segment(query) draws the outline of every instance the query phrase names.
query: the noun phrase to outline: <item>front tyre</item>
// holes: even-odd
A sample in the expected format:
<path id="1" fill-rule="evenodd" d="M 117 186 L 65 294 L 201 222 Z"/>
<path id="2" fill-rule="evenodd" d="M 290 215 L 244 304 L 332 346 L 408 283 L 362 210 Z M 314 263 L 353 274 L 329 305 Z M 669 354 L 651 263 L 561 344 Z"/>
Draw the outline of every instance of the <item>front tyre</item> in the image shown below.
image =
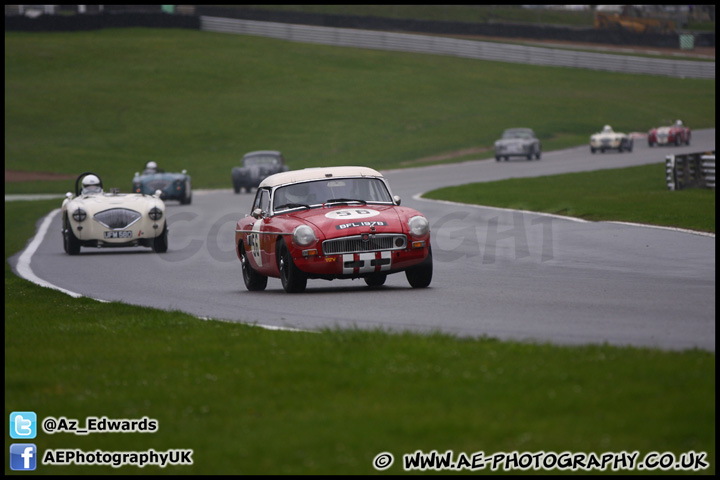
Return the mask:
<path id="1" fill-rule="evenodd" d="M 81 246 L 79 241 L 72 231 L 72 228 L 66 216 L 63 222 L 64 223 L 63 236 L 63 244 L 65 252 L 69 255 L 79 255 Z"/>
<path id="2" fill-rule="evenodd" d="M 165 223 L 163 227 L 162 233 L 157 237 L 153 239 L 152 249 L 156 253 L 166 253 L 168 249 L 168 234 L 167 223 Z"/>
<path id="3" fill-rule="evenodd" d="M 412 288 L 425 288 L 431 283 L 433 270 L 432 257 L 432 252 L 429 246 L 427 257 L 419 264 L 410 268 L 405 271 L 407 279 Z"/>
<path id="4" fill-rule="evenodd" d="M 239 248 L 240 252 L 243 278 L 246 287 L 248 291 L 264 291 L 267 285 L 268 277 L 267 277 L 256 272 L 250 264 L 243 244 L 240 242 Z"/>
<path id="5" fill-rule="evenodd" d="M 281 282 L 284 289 L 287 293 L 301 293 L 305 291 L 307 282 L 307 275 L 297 267 L 294 262 L 285 241 L 281 239 L 278 246 L 278 257 L 277 259 Z"/>
<path id="6" fill-rule="evenodd" d="M 185 185 L 185 189 L 183 197 L 180 201 L 181 204 L 186 205 L 191 204 L 192 198 L 192 193 L 190 181 L 187 181 Z"/>
<path id="7" fill-rule="evenodd" d="M 383 286 L 387 278 L 387 274 L 383 273 L 374 273 L 364 278 L 365 283 L 370 287 L 378 287 Z"/>

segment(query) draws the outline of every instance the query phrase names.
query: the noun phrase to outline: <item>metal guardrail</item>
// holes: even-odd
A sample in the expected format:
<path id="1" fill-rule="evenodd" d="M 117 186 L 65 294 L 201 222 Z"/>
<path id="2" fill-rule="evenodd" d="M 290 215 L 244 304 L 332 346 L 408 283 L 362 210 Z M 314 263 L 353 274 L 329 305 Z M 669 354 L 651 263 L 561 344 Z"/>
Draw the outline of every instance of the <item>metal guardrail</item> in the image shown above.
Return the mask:
<path id="1" fill-rule="evenodd" d="M 715 151 L 676 155 L 670 155 L 666 156 L 666 182 L 669 190 L 680 190 L 686 188 L 715 188 Z"/>
<path id="2" fill-rule="evenodd" d="M 450 38 L 445 37 L 331 27 L 326 27 L 201 16 L 201 30 L 216 32 L 261 36 L 293 41 L 338 46 L 445 55 L 504 62 L 591 69 L 627 73 L 646 74 L 687 78 L 715 79 L 715 62 L 702 62 L 683 60 L 674 60 L 585 52 Z"/>
<path id="3" fill-rule="evenodd" d="M 713 155 L 703 155 L 701 158 L 702 175 L 704 176 L 707 187 L 715 189 L 715 156 L 713 151 Z"/>

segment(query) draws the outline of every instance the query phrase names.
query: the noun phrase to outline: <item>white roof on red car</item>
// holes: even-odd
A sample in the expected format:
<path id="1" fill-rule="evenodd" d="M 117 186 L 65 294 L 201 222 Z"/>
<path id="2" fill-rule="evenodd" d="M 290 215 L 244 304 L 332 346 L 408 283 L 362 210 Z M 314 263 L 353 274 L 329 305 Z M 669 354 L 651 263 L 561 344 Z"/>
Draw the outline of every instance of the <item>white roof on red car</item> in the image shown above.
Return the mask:
<path id="1" fill-rule="evenodd" d="M 382 177 L 381 173 L 369 167 L 349 166 L 344 166 L 340 167 L 323 167 L 309 168 L 278 173 L 270 176 L 265 179 L 260 183 L 259 188 L 266 187 L 273 187 L 281 185 L 314 180 L 319 180 L 337 177 Z"/>

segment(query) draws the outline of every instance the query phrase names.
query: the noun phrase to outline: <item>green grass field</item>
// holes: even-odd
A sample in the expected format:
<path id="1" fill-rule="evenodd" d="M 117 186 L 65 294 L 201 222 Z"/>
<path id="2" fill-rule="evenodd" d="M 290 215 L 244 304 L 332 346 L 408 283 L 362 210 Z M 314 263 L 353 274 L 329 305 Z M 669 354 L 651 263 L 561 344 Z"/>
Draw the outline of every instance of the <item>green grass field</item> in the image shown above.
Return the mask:
<path id="1" fill-rule="evenodd" d="M 74 175 L 90 169 L 101 175 L 106 186 L 129 188 L 133 173 L 151 159 L 168 171 L 188 169 L 196 188 L 230 188 L 230 172 L 245 152 L 258 149 L 283 150 L 291 168 L 357 164 L 378 168 L 410 166 L 422 158 L 473 148 L 490 149 L 505 127 L 524 126 L 534 128 L 547 151 L 587 143 L 590 134 L 609 122 L 619 131 L 640 131 L 681 118 L 694 130 L 715 125 L 715 82 L 547 67 L 302 44 L 255 37 L 180 30 L 114 29 L 92 32 L 31 34 L 8 32 L 5 36 L 5 113 L 5 164 L 8 169 L 57 172 Z M 65 193 L 70 181 L 6 184 L 6 192 Z"/>
<path id="2" fill-rule="evenodd" d="M 715 473 L 715 353 L 693 350 L 678 352 L 604 346 L 570 347 L 373 331 L 280 332 L 126 305 L 79 299 L 36 286 L 15 276 L 5 263 L 5 412 L 32 410 L 42 419 L 49 416 L 84 420 L 87 416 L 158 419 L 160 431 L 150 434 L 39 435 L 35 442 L 41 451 L 51 448 L 115 451 L 193 449 L 194 466 L 159 467 L 39 466 L 36 473 L 55 474 L 373 474 L 372 459 L 380 452 L 392 452 L 396 463 L 384 473 L 402 474 L 402 456 L 418 450 L 461 453 L 530 452 L 673 452 L 707 452 L 708 469 L 696 473 Z M 275 147 L 285 152 L 293 168 L 349 163 L 389 168 L 421 158 L 471 147 L 489 147 L 504 126 L 529 125 L 538 131 L 547 150 L 586 143 L 587 135 L 612 118 L 615 128 L 640 131 L 678 115 L 694 128 L 714 127 L 714 82 L 609 74 L 314 46 L 198 32 L 133 29 L 86 33 L 6 34 L 6 168 L 74 174 L 93 168 L 109 185 L 128 189 L 132 173 L 152 158 L 167 169 L 189 168 L 195 187 L 230 187 L 229 170 L 247 150 Z M 19 252 L 34 232 L 36 221 L 60 204 L 60 200 L 5 203 L 5 258 Z M 6 192 L 67 192 L 72 181 L 5 183 Z M 522 205 L 568 212 L 589 218 L 597 211 L 535 196 Z M 681 88 L 688 93 L 679 99 L 667 94 Z M 13 440 L 6 435 L 6 453 Z"/>
<path id="3" fill-rule="evenodd" d="M 689 189 L 677 191 L 669 191 L 662 181 L 665 171 L 664 163 L 643 166 L 524 179 L 512 179 L 496 182 L 476 183 L 434 190 L 423 195 L 427 198 L 557 214 L 595 221 L 609 220 L 668 226 L 715 233 L 715 189 Z"/>

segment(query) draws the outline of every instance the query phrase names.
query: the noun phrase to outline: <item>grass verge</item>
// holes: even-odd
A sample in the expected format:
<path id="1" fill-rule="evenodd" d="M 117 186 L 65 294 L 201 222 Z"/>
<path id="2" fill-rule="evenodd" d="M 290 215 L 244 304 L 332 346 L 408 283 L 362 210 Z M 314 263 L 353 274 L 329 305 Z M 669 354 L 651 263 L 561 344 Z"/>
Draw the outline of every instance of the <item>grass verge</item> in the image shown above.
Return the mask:
<path id="1" fill-rule="evenodd" d="M 715 232 L 715 189 L 689 189 L 678 191 L 669 191 L 662 181 L 665 169 L 664 163 L 641 166 L 581 173 L 574 173 L 535 178 L 502 180 L 494 182 L 476 183 L 439 189 L 423 194 L 427 198 L 557 214 L 597 221 L 610 220 L 650 224 L 711 232 Z"/>

